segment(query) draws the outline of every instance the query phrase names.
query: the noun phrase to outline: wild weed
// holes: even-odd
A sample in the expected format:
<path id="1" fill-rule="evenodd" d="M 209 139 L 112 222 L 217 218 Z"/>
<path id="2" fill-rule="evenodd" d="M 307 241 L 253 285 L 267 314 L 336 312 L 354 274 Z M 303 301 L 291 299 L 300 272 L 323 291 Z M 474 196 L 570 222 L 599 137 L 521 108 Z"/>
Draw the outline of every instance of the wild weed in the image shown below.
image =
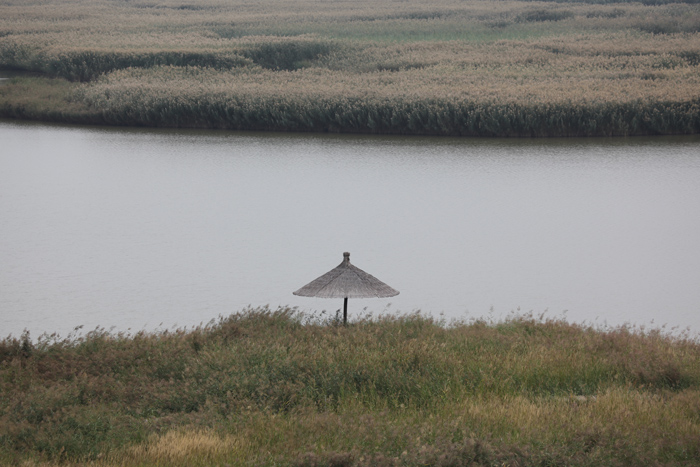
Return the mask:
<path id="1" fill-rule="evenodd" d="M 334 463 L 403 465 L 518 462 L 524 465 L 566 461 L 576 466 L 598 462 L 688 464 L 700 461 L 700 369 L 700 348 L 697 340 L 623 328 L 601 330 L 523 315 L 499 323 L 441 323 L 420 315 L 365 318 L 345 326 L 328 325 L 289 309 L 248 309 L 195 329 L 131 335 L 113 334 L 98 329 L 83 336 L 32 342 L 29 355 L 17 349 L 15 340 L 6 338 L 1 347 L 10 349 L 0 366 L 0 458 L 73 463 L 90 462 L 125 465 L 191 465 L 271 463 L 319 465 Z"/>

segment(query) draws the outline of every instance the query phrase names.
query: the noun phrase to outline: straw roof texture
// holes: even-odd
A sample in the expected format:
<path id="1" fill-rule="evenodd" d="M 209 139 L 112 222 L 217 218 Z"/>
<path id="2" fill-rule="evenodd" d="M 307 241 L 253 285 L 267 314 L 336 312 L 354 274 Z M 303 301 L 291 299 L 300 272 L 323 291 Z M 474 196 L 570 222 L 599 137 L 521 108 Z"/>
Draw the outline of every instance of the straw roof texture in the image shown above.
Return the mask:
<path id="1" fill-rule="evenodd" d="M 345 252 L 343 261 L 340 265 L 296 291 L 292 294 L 300 296 L 324 298 L 356 298 L 391 297 L 399 294 L 399 292 L 376 278 L 351 264 L 349 259 L 350 253 Z"/>

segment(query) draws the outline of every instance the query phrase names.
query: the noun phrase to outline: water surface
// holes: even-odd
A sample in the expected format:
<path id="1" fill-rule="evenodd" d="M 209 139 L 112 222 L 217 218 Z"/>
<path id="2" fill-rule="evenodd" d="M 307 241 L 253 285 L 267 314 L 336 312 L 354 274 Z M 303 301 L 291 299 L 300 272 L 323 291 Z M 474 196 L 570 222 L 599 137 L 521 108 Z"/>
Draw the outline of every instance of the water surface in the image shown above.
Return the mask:
<path id="1" fill-rule="evenodd" d="M 351 262 L 402 292 L 397 298 L 350 300 L 350 319 L 364 313 L 407 312 L 418 310 L 448 319 L 498 318 L 512 312 L 564 316 L 568 321 L 615 325 L 630 324 L 700 329 L 700 138 L 493 140 L 107 129 L 4 122 L 0 130 L 0 334 L 59 332 L 62 336 L 81 324 L 86 331 L 99 326 L 120 331 L 191 326 L 252 306 L 296 306 L 303 310 L 335 313 L 342 301 L 295 297 L 291 292 L 342 262 L 342 251 L 351 251 Z"/>

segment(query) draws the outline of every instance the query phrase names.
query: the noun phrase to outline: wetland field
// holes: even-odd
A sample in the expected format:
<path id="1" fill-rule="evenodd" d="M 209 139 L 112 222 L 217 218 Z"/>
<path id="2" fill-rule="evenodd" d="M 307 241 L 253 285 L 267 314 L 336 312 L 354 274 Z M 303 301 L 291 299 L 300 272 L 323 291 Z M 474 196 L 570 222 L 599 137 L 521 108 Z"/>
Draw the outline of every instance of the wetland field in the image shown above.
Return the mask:
<path id="1" fill-rule="evenodd" d="M 0 5 L 0 69 L 31 72 L 29 76 L 13 78 L 0 87 L 0 113 L 2 117 L 91 124 L 260 130 L 479 136 L 560 136 L 690 134 L 700 131 L 700 6 L 695 2 L 558 2 L 454 0 L 420 1 L 309 1 L 137 0 L 131 1 L 7 0 Z"/>

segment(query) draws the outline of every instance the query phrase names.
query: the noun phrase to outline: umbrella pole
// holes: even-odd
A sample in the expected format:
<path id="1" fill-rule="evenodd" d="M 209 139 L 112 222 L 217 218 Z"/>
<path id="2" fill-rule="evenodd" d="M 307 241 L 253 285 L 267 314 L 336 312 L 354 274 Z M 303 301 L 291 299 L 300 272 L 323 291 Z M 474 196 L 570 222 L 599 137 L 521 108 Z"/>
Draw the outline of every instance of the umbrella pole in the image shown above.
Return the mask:
<path id="1" fill-rule="evenodd" d="M 347 311 L 348 297 L 345 297 L 344 300 L 344 304 L 343 321 L 344 325 L 347 325 Z"/>

